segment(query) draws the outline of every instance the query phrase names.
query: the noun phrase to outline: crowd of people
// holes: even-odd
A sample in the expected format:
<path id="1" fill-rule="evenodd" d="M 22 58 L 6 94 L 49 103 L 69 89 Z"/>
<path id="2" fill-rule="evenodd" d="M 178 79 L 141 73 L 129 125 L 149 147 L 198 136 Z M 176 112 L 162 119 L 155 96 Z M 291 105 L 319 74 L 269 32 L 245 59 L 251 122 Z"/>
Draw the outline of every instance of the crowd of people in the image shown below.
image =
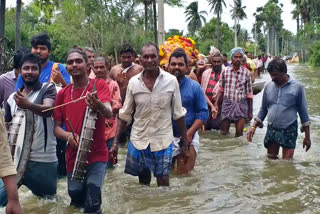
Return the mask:
<path id="1" fill-rule="evenodd" d="M 236 137 L 242 136 L 245 122 L 250 122 L 253 117 L 253 96 L 252 85 L 256 77 L 266 69 L 273 80 L 266 85 L 259 114 L 255 118 L 248 134 L 248 140 L 251 141 L 257 127 L 262 126 L 263 121 L 268 115 L 268 127 L 264 142 L 269 158 L 278 158 L 279 148 L 283 148 L 282 158 L 293 158 L 298 132 L 297 118 L 299 113 L 305 137 L 303 144 L 307 151 L 311 145 L 309 126 L 310 122 L 303 85 L 289 76 L 285 62 L 281 59 L 262 56 L 253 59 L 252 55 L 237 47 L 230 51 L 230 62 L 225 55 L 213 47 L 207 60 L 198 64 L 182 49 L 178 48 L 171 54 L 168 65 L 159 68 L 159 50 L 157 45 L 149 42 L 142 46 L 139 58 L 131 45 L 125 43 L 120 49 L 120 64 L 112 66 L 109 60 L 102 56 L 95 57 L 93 49 L 74 46 L 67 55 L 66 66 L 50 61 L 51 43 L 48 34 L 44 33 L 33 37 L 31 41 L 31 50 L 23 47 L 14 54 L 14 70 L 0 76 L 0 103 L 5 110 L 4 121 L 0 119 L 0 146 L 3 152 L 0 156 L 0 204 L 7 207 L 7 213 L 21 213 L 17 189 L 23 184 L 39 197 L 52 198 L 56 195 L 57 178 L 67 176 L 68 190 L 72 206 L 83 209 L 87 213 L 100 213 L 101 193 L 107 168 L 112 168 L 116 164 L 119 145 L 127 145 L 128 149 L 124 172 L 138 177 L 140 184 L 150 185 L 152 174 L 156 177 L 158 186 L 169 186 L 169 178 L 172 171 L 178 174 L 186 174 L 194 168 L 200 147 L 199 131 L 215 129 L 224 135 L 228 134 L 231 122 L 235 124 Z M 28 144 L 29 148 L 27 162 L 22 166 L 20 159 Z M 23 175 L 17 185 L 15 176 L 17 172 Z"/>

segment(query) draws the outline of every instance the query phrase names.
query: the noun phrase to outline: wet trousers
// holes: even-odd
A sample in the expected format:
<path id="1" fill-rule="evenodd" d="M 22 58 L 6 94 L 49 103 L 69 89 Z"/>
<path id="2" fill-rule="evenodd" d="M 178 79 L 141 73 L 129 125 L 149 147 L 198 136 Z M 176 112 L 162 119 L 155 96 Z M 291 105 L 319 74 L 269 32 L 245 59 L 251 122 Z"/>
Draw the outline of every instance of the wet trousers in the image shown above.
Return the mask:
<path id="1" fill-rule="evenodd" d="M 84 208 L 84 213 L 100 213 L 101 199 L 101 194 L 102 188 L 104 181 L 106 170 L 107 162 L 95 162 L 88 166 L 86 175 L 84 181 L 75 180 L 71 180 L 72 172 L 67 174 L 68 180 L 68 192 L 71 199 L 71 204 L 69 205 L 79 208 Z"/>

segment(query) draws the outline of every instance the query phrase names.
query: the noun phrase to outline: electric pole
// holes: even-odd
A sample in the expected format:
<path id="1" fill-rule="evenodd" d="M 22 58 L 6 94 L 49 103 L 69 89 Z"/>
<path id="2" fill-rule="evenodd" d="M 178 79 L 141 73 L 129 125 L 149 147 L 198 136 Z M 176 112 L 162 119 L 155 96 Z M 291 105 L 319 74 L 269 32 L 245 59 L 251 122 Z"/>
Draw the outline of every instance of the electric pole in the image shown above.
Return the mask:
<path id="1" fill-rule="evenodd" d="M 158 44 L 159 46 L 165 41 L 165 37 L 164 20 L 164 1 L 162 0 L 158 0 L 158 26 L 159 24 L 158 29 Z"/>

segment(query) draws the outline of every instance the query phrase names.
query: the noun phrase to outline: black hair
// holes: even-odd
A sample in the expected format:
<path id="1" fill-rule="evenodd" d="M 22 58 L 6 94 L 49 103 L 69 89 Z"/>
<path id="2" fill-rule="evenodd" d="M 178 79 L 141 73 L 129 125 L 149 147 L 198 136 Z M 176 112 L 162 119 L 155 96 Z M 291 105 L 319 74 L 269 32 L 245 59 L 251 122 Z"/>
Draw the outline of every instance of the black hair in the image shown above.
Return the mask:
<path id="1" fill-rule="evenodd" d="M 133 47 L 129 44 L 126 43 L 122 45 L 120 49 L 120 56 L 124 53 L 130 53 L 134 56 L 136 56 L 136 53 Z"/>
<path id="2" fill-rule="evenodd" d="M 188 65 L 187 61 L 187 57 L 185 51 L 177 50 L 179 51 L 176 50 L 170 55 L 169 62 L 170 65 L 172 57 L 178 58 L 183 57 L 184 59 L 185 64 L 186 66 Z"/>
<path id="3" fill-rule="evenodd" d="M 28 54 L 25 54 L 22 58 L 20 62 L 21 62 L 21 68 L 22 66 L 25 62 L 30 62 L 38 65 L 39 71 L 40 74 L 41 72 L 41 60 L 39 56 L 37 55 L 35 55 L 31 53 L 26 53 Z"/>
<path id="4" fill-rule="evenodd" d="M 22 66 L 21 61 L 22 59 L 25 54 L 30 53 L 30 49 L 28 48 L 23 47 L 23 48 L 18 49 L 15 53 L 13 59 L 13 67 L 16 69 L 22 68 L 20 67 Z"/>
<path id="5" fill-rule="evenodd" d="M 94 59 L 94 62 L 99 61 L 104 61 L 105 63 L 106 68 L 107 67 L 109 63 L 108 62 L 106 58 L 104 57 L 98 57 Z"/>
<path id="6" fill-rule="evenodd" d="M 37 35 L 33 37 L 32 36 L 31 42 L 31 46 L 35 48 L 38 45 L 45 45 L 48 49 L 50 52 L 51 48 L 51 44 L 49 35 L 46 33 L 42 33 Z"/>
<path id="7" fill-rule="evenodd" d="M 270 62 L 267 68 L 267 69 L 269 73 L 277 71 L 287 73 L 287 67 L 285 61 L 279 58 L 276 58 L 271 61 Z"/>
<path id="8" fill-rule="evenodd" d="M 74 53 L 77 53 L 81 55 L 82 55 L 82 56 L 85 61 L 85 63 L 88 63 L 88 57 L 84 50 L 81 48 L 77 46 L 74 46 L 68 53 L 67 58 L 70 54 Z"/>
<path id="9" fill-rule="evenodd" d="M 145 46 L 146 47 L 152 46 L 156 48 L 157 54 L 158 59 L 159 57 L 159 47 L 155 44 L 152 42 L 147 42 L 143 44 L 141 48 L 141 56 L 142 54 L 142 50 Z"/>
<path id="10" fill-rule="evenodd" d="M 227 57 L 227 54 L 225 53 L 222 55 L 225 57 Z"/>

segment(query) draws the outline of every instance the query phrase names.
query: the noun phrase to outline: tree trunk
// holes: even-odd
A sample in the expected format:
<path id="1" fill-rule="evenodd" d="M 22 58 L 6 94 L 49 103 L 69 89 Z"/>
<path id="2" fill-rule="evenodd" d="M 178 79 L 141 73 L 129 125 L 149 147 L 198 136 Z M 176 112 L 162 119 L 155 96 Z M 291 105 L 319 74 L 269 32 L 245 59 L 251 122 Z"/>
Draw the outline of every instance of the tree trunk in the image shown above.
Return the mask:
<path id="1" fill-rule="evenodd" d="M 154 24 L 154 34 L 155 44 L 159 45 L 156 43 L 158 43 L 158 39 L 157 24 L 157 15 L 156 4 L 156 0 L 153 0 L 152 5 L 153 3 L 153 8 Z"/>
<path id="2" fill-rule="evenodd" d="M 118 64 L 118 58 L 117 51 L 116 47 L 114 47 L 114 51 L 116 64 Z"/>
<path id="3" fill-rule="evenodd" d="M 144 20 L 145 24 L 144 22 L 145 26 L 145 31 L 149 30 L 148 29 L 148 16 L 147 18 L 148 12 L 148 6 L 146 0 L 144 3 L 144 16 L 145 14 Z"/>
<path id="4" fill-rule="evenodd" d="M 234 31 L 234 47 L 237 47 L 238 46 L 237 41 L 237 18 L 235 18 Z"/>
<path id="5" fill-rule="evenodd" d="M 5 0 L 1 0 L 0 7 L 0 74 L 4 73 L 5 69 L 5 2 L 6 2 Z"/>
<path id="6" fill-rule="evenodd" d="M 213 40 L 217 40 L 217 49 L 221 50 L 220 35 L 220 16 L 221 15 L 217 14 L 217 18 L 216 27 L 217 31 L 216 29 L 216 35 L 213 35 L 214 39 L 213 37 Z"/>
<path id="7" fill-rule="evenodd" d="M 15 41 L 15 51 L 17 51 L 21 46 L 21 6 L 22 2 L 21 0 L 17 0 L 16 3 L 16 24 Z"/>

